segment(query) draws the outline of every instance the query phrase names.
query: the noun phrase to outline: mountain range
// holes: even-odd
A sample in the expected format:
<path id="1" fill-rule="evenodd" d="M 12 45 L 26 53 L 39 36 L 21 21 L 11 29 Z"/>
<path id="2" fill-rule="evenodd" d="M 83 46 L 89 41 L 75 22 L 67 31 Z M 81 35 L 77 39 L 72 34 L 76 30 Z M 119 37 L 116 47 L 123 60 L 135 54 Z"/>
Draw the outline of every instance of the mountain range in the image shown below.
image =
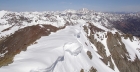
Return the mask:
<path id="1" fill-rule="evenodd" d="M 73 10 L 69 9 L 64 11 L 55 11 L 33 12 L 18 12 L 6 11 L 4 10 L 0 11 L 0 72 L 57 72 L 140 72 L 140 13 L 120 13 L 98 12 L 93 10 L 89 10 L 85 8 L 78 10 Z"/>

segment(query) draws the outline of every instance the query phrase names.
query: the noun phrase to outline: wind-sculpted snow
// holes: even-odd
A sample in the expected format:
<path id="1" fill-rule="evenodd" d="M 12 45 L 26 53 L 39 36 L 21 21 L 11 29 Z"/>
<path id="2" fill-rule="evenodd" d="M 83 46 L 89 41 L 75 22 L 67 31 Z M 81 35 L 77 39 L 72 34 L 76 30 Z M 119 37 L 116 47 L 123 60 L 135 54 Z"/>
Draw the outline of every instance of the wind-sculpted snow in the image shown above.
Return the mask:
<path id="1" fill-rule="evenodd" d="M 64 55 L 62 56 L 58 56 L 58 58 L 56 60 L 51 66 L 44 69 L 41 69 L 38 71 L 31 70 L 30 72 L 41 72 L 39 71 L 44 72 L 53 72 L 55 67 L 56 66 L 58 62 L 64 62 L 65 58 L 65 56 L 68 56 L 64 53 L 66 52 L 68 52 L 72 55 L 77 56 L 80 52 L 81 54 L 82 48 L 79 44 L 70 42 L 69 43 L 65 43 L 63 47 L 63 50 L 64 52 L 63 51 Z"/>
<path id="2" fill-rule="evenodd" d="M 67 43 L 64 47 L 65 51 L 70 53 L 72 55 L 77 56 L 80 52 L 81 54 L 81 51 L 83 47 L 80 45 L 76 43 Z"/>

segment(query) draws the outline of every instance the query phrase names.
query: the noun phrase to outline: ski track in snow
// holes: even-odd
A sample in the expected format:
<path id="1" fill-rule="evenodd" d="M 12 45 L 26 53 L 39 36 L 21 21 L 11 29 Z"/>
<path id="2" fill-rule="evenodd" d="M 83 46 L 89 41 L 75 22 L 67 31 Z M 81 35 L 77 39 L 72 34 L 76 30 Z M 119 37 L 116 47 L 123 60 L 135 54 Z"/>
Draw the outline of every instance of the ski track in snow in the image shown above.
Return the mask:
<path id="1" fill-rule="evenodd" d="M 53 71 L 55 67 L 58 62 L 61 62 L 65 60 L 65 55 L 66 57 L 65 52 L 68 52 L 72 55 L 76 56 L 80 53 L 81 53 L 82 48 L 80 47 L 79 47 L 74 51 L 72 51 L 69 49 L 64 50 L 64 55 L 63 56 L 59 56 L 55 62 L 49 67 L 42 71 L 45 72 L 53 72 Z M 76 44 L 74 43 L 67 43 L 65 44 L 64 43 L 64 48 L 62 49 L 65 49 L 65 45 L 67 45 Z"/>
<path id="2" fill-rule="evenodd" d="M 36 71 L 32 70 L 29 72 L 53 72 L 54 69 L 57 63 L 61 61 L 64 61 L 64 56 L 59 56 L 55 62 L 49 67 L 45 69 L 40 69 Z"/>
<path id="3" fill-rule="evenodd" d="M 55 62 L 56 63 L 53 63 L 50 67 L 46 68 L 44 72 L 53 72 L 54 69 L 57 63 L 61 61 L 64 61 L 64 56 L 59 56 Z"/>

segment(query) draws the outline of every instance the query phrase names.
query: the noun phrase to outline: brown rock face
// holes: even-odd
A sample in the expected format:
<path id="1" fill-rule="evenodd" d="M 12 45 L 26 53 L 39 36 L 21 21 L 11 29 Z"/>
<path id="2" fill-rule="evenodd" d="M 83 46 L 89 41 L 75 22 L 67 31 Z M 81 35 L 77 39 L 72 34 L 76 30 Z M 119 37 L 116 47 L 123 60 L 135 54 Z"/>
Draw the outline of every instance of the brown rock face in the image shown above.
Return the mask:
<path id="1" fill-rule="evenodd" d="M 17 54 L 24 50 L 26 50 L 29 45 L 34 43 L 37 39 L 41 38 L 41 36 L 46 36 L 50 34 L 51 32 L 55 32 L 60 29 L 62 28 L 57 28 L 53 26 L 49 25 L 42 25 L 43 27 L 38 26 L 40 25 L 34 25 L 36 26 L 32 26 L 26 27 L 15 32 L 15 33 L 8 37 L 4 40 L 0 42 L 0 53 L 6 53 L 4 52 L 8 51 L 5 55 L 4 57 L 0 57 L 0 67 L 5 65 L 9 65 L 7 64 L 12 63 L 13 57 Z"/>
<path id="2" fill-rule="evenodd" d="M 96 52 L 103 58 L 101 59 L 107 66 L 109 61 L 110 62 L 110 66 L 109 67 L 113 69 L 114 69 L 114 66 L 112 60 L 111 62 L 111 57 L 109 55 L 109 58 L 106 54 L 105 46 L 100 42 L 93 38 L 95 37 L 92 35 L 89 37 L 89 40 L 92 41 L 90 42 L 94 44 L 98 51 Z"/>
<path id="3" fill-rule="evenodd" d="M 111 55 L 107 57 L 105 47 L 101 42 L 97 41 L 94 37 L 95 32 L 103 31 L 104 30 L 100 30 L 94 26 L 92 27 L 93 26 L 89 24 L 89 26 L 84 26 L 84 30 L 88 35 L 88 29 L 90 29 L 91 33 L 90 31 L 90 36 L 88 36 L 88 38 L 92 44 L 94 44 L 97 49 L 97 53 L 103 58 L 101 59 L 107 66 L 109 61 L 110 65 L 109 67 L 113 69 L 114 69 L 114 64 L 112 63 L 111 56 L 114 61 L 116 65 L 120 72 L 140 72 L 140 61 L 137 56 L 136 54 L 136 59 L 133 61 L 127 60 L 130 59 L 129 54 L 127 51 L 125 46 L 121 39 L 122 38 L 126 39 L 130 39 L 133 43 L 133 39 L 134 40 L 132 35 L 130 34 L 125 34 L 121 36 L 117 31 L 115 34 L 110 33 L 112 32 L 107 32 L 107 35 L 105 37 L 107 38 L 107 42 L 106 40 L 108 48 L 111 54 Z M 93 58 L 94 60 L 94 57 Z"/>
<path id="4" fill-rule="evenodd" d="M 103 58 L 101 59 L 105 64 L 108 65 L 108 61 L 110 63 L 110 66 L 109 66 L 110 68 L 114 69 L 114 65 L 113 65 L 113 62 L 111 61 L 111 57 L 109 56 L 109 57 L 106 54 L 105 46 L 103 44 L 95 39 L 94 39 L 94 32 L 100 32 L 101 31 L 103 32 L 104 30 L 101 29 L 100 28 L 98 28 L 90 23 L 90 22 L 88 27 L 87 26 L 84 26 L 84 30 L 88 34 L 88 28 L 90 29 L 91 32 L 90 32 L 90 36 L 88 36 L 89 41 L 90 40 L 91 43 L 94 44 L 98 51 L 97 52 Z M 93 31 L 95 31 L 93 32 Z"/>
<path id="5" fill-rule="evenodd" d="M 121 35 L 120 37 L 119 33 L 113 34 L 110 32 L 108 32 L 107 35 L 107 45 L 114 61 L 115 61 L 115 63 L 117 66 L 120 72 L 140 72 L 140 61 L 137 57 L 136 55 L 136 59 L 132 62 L 128 60 L 130 58 L 128 53 L 123 42 L 121 40 Z"/>
<path id="6" fill-rule="evenodd" d="M 91 30 L 92 34 L 95 32 L 103 32 L 105 31 L 95 26 L 91 23 L 87 23 L 89 24 L 88 28 Z M 93 31 L 94 31 L 94 32 L 93 33 Z"/>
<path id="7" fill-rule="evenodd" d="M 89 72 L 97 72 L 97 70 L 93 67 L 92 66 Z"/>

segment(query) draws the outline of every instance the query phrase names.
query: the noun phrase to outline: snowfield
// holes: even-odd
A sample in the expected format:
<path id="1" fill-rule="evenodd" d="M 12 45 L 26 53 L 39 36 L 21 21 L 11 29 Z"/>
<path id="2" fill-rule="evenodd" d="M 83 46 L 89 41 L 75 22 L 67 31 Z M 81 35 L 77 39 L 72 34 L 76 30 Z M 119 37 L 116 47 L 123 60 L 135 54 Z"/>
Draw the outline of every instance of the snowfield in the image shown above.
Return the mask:
<path id="1" fill-rule="evenodd" d="M 32 45 L 27 48 L 27 51 L 23 51 L 19 54 L 15 56 L 14 61 L 13 63 L 8 65 L 9 66 L 2 66 L 4 67 L 0 68 L 0 72 L 12 72 L 10 71 L 17 72 L 80 72 L 81 68 L 82 68 L 86 71 L 84 72 L 88 72 L 89 70 L 92 66 L 96 68 L 99 72 L 105 72 L 103 71 L 110 72 L 115 72 L 104 64 L 98 57 L 97 54 L 91 46 L 92 45 L 85 45 L 85 42 L 89 43 L 84 34 L 84 32 L 81 26 L 78 25 L 74 27 L 73 26 L 67 27 L 66 28 L 55 33 L 53 33 L 49 36 L 45 36 L 38 40 L 37 39 L 37 44 Z M 91 61 L 90 59 L 86 53 L 89 49 L 92 53 L 93 58 Z M 79 35 L 79 37 L 76 36 Z M 80 32 L 82 33 L 79 33 Z"/>

